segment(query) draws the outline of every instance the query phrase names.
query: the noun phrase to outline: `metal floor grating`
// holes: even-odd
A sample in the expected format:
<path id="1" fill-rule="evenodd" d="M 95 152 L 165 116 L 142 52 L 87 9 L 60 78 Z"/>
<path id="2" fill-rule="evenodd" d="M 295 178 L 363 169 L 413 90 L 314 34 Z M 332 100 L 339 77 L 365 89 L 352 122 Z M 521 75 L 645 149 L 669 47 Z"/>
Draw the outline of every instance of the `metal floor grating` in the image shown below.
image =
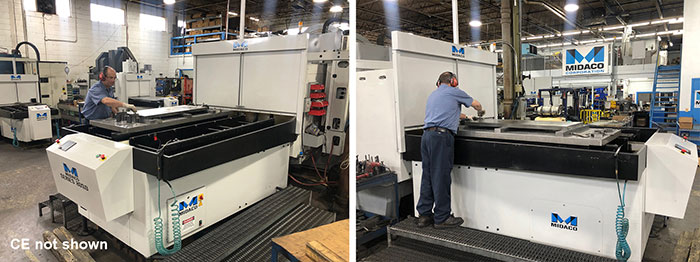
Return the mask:
<path id="1" fill-rule="evenodd" d="M 330 223 L 335 220 L 335 214 L 330 212 L 319 209 L 306 204 L 303 204 L 290 212 L 240 248 L 224 261 L 269 261 L 271 253 L 271 238 L 282 236 L 309 229 Z"/>
<path id="2" fill-rule="evenodd" d="M 260 201 L 222 224 L 215 229 L 185 246 L 179 252 L 167 257 L 162 261 L 180 261 L 184 262 L 201 261 L 222 261 L 274 223 L 301 204 L 310 202 L 310 191 L 305 190 L 295 187 L 290 186 Z"/>
<path id="3" fill-rule="evenodd" d="M 601 261 L 616 261 L 611 259 L 561 248 L 543 245 L 520 239 L 477 230 L 463 227 L 448 229 L 437 230 L 431 227 L 419 228 L 416 225 L 416 218 L 410 217 L 391 227 L 389 231 L 392 236 L 404 237 L 434 244 L 503 261 L 543 261 L 547 262 L 576 261 L 586 262 Z"/>
<path id="4" fill-rule="evenodd" d="M 392 245 L 362 260 L 367 262 L 382 261 L 447 261 L 474 262 L 498 262 L 498 260 L 461 251 L 437 245 L 411 239 L 401 237 L 391 241 Z"/>

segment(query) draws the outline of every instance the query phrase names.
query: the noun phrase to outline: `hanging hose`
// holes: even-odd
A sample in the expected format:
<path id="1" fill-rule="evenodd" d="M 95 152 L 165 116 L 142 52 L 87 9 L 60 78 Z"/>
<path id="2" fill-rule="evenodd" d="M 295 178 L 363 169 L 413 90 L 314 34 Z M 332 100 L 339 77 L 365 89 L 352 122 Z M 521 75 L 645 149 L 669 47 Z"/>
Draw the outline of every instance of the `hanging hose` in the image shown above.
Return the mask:
<path id="1" fill-rule="evenodd" d="M 15 127 L 11 127 L 11 131 L 13 132 L 13 139 L 12 143 L 13 147 L 17 148 L 18 146 L 19 148 L 19 145 L 16 133 L 17 133 L 17 131 Z"/>
<path id="2" fill-rule="evenodd" d="M 616 257 L 618 261 L 627 261 L 631 255 L 631 250 L 629 245 L 626 239 L 628 233 L 629 227 L 629 220 L 625 216 L 624 208 L 625 206 L 624 197 L 625 199 L 626 186 L 627 182 L 625 179 L 624 186 L 621 192 L 620 185 L 618 175 L 618 171 L 617 156 L 622 146 L 619 146 L 614 155 L 615 161 L 615 172 L 618 194 L 620 204 L 617 208 L 616 219 L 615 225 L 617 238 L 616 249 Z"/>
<path id="3" fill-rule="evenodd" d="M 60 133 L 59 122 L 57 121 L 56 120 L 55 125 L 57 137 L 57 139 L 60 139 L 61 138 Z"/>
<path id="4" fill-rule="evenodd" d="M 170 183 L 166 179 L 165 181 L 169 187 L 173 196 L 173 203 L 169 206 L 171 207 L 170 212 L 174 244 L 172 249 L 166 249 L 163 244 L 163 223 L 161 217 L 161 198 L 160 188 L 161 190 L 160 182 L 162 179 L 162 170 L 161 163 L 164 152 L 164 150 L 169 143 L 177 141 L 176 138 L 165 143 L 158 151 L 158 158 L 156 159 L 156 163 L 158 175 L 158 217 L 154 219 L 154 239 L 156 248 L 159 254 L 164 255 L 170 255 L 178 252 L 181 248 L 181 240 L 180 217 L 176 195 Z"/>
<path id="5" fill-rule="evenodd" d="M 163 223 L 161 217 L 160 194 L 160 180 L 158 180 L 158 206 L 159 216 L 154 219 L 155 228 L 154 229 L 154 236 L 155 244 L 156 248 L 159 254 L 164 255 L 169 255 L 173 254 L 177 252 L 181 249 L 181 242 L 180 219 L 179 211 L 178 209 L 176 195 L 169 182 L 168 185 L 173 195 L 173 204 L 170 205 L 171 219 L 173 234 L 174 241 L 174 245 L 172 249 L 166 249 L 163 244 Z"/>

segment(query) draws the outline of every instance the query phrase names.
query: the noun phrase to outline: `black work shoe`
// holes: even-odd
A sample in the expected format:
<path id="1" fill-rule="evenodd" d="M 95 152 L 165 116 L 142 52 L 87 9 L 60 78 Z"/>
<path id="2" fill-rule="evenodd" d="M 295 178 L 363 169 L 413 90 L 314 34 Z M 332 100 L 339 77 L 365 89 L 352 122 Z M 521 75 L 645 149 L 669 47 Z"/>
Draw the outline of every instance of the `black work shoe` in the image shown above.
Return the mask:
<path id="1" fill-rule="evenodd" d="M 464 223 L 464 221 L 462 218 L 458 217 L 454 217 L 454 215 L 450 215 L 445 221 L 439 224 L 434 224 L 434 227 L 437 229 L 441 229 L 457 227 Z"/>
<path id="2" fill-rule="evenodd" d="M 431 225 L 434 223 L 433 216 L 434 215 L 420 215 L 417 221 L 417 226 L 420 228 L 426 227 Z"/>

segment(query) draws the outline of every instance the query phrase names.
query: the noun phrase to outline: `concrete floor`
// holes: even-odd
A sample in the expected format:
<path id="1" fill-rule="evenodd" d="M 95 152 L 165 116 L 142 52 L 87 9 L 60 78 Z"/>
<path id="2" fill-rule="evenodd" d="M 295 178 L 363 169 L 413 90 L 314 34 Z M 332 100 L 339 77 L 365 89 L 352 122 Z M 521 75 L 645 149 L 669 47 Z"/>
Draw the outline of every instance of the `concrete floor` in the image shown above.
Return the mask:
<path id="1" fill-rule="evenodd" d="M 42 239 L 41 232 L 61 226 L 51 222 L 50 216 L 39 217 L 37 203 L 47 200 L 49 195 L 57 192 L 51 174 L 45 149 L 47 144 L 38 144 L 24 145 L 20 148 L 13 148 L 7 139 L 0 139 L 0 196 L 0 258 L 4 261 L 27 261 L 27 253 L 23 250 L 14 250 L 10 248 L 10 241 L 15 238 L 28 238 L 31 243 Z M 657 217 L 644 257 L 645 261 L 668 261 L 672 253 L 678 238 L 683 231 L 690 231 L 700 226 L 700 172 L 697 172 L 686 214 L 684 220 L 674 219 L 668 219 L 668 227 L 661 228 L 662 219 Z M 115 242 L 109 242 L 109 251 L 90 251 L 91 255 L 98 261 L 131 261 L 133 257 L 120 250 Z M 57 261 L 49 251 L 36 249 L 32 246 L 30 252 L 41 261 Z M 79 240 L 96 240 L 93 235 Z M 46 208 L 45 214 L 49 212 Z"/>

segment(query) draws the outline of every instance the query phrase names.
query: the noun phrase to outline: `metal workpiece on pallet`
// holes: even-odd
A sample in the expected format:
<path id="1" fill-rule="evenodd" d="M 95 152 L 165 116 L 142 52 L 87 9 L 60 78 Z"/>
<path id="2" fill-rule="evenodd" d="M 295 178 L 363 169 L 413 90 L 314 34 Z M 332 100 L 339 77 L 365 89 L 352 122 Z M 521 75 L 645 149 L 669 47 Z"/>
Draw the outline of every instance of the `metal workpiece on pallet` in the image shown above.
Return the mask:
<path id="1" fill-rule="evenodd" d="M 290 212 L 270 226 L 223 261 L 238 261 L 242 262 L 253 261 L 266 261 L 270 259 L 271 238 L 278 237 L 305 230 L 333 222 L 335 219 L 335 214 L 330 212 L 318 209 L 307 204 L 303 204 Z"/>
<path id="2" fill-rule="evenodd" d="M 395 225 L 389 228 L 389 235 L 408 238 L 487 257 L 504 261 L 541 261 L 545 262 L 576 261 L 586 262 L 601 261 L 614 261 L 616 260 L 593 255 L 535 243 L 525 240 L 463 227 L 438 230 L 431 227 L 423 228 L 418 228 L 416 224 L 416 218 L 410 217 Z"/>
<path id="3" fill-rule="evenodd" d="M 298 206 L 304 203 L 309 203 L 311 195 L 309 191 L 294 187 L 288 187 L 261 201 L 234 217 L 218 226 L 216 230 L 211 231 L 182 248 L 179 252 L 165 258 L 164 261 L 180 261 L 184 262 L 201 261 L 222 261 L 232 254 L 241 247 L 254 238 L 275 222 Z"/>
<path id="4" fill-rule="evenodd" d="M 211 109 L 206 106 L 201 106 L 181 105 L 183 106 L 166 107 L 142 110 L 132 114 L 119 113 L 117 117 L 90 121 L 90 125 L 101 128 L 121 133 L 133 133 L 164 128 L 192 122 L 223 117 L 234 114 L 234 111 L 215 109 Z"/>
<path id="5" fill-rule="evenodd" d="M 480 138 L 543 143 L 584 146 L 602 146 L 612 141 L 622 134 L 619 130 L 608 128 L 592 128 L 581 123 L 569 122 L 554 122 L 534 121 L 512 120 L 490 119 L 484 119 L 476 121 L 466 121 L 460 128 L 456 135 L 462 137 Z"/>

